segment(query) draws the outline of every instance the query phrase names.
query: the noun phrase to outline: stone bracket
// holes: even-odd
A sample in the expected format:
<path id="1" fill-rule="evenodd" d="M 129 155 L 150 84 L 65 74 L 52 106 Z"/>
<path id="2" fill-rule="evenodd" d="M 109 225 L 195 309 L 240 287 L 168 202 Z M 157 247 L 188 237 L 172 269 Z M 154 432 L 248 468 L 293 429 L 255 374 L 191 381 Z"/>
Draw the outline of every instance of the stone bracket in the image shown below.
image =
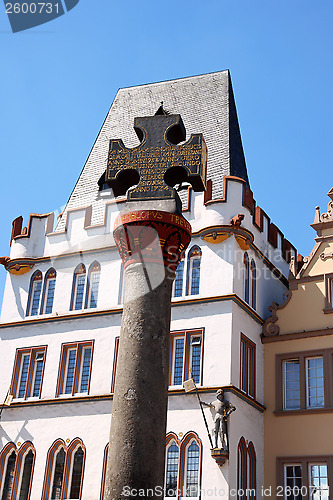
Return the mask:
<path id="1" fill-rule="evenodd" d="M 221 448 L 213 448 L 215 449 L 211 449 L 211 455 L 212 457 L 218 465 L 220 467 L 222 467 L 226 461 L 227 460 L 229 459 L 229 451 Z"/>

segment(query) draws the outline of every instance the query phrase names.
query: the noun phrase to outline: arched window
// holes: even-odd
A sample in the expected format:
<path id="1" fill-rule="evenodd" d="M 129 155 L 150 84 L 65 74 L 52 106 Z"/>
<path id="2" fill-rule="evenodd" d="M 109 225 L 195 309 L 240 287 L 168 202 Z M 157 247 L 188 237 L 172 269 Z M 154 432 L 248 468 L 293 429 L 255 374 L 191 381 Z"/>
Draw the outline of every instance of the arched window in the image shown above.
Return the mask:
<path id="1" fill-rule="evenodd" d="M 248 446 L 248 469 L 247 476 L 248 480 L 247 483 L 247 487 L 249 492 L 248 499 L 250 500 L 254 500 L 256 497 L 256 455 L 254 446 L 252 442 L 250 442 Z"/>
<path id="2" fill-rule="evenodd" d="M 30 496 L 33 471 L 35 456 L 35 451 L 31 442 L 25 442 L 20 447 L 18 451 L 14 443 L 8 443 L 2 451 L 0 455 L 0 475 L 1 479 L 0 490 L 1 500 L 11 500 L 15 499 L 20 500 L 29 500 Z"/>
<path id="3" fill-rule="evenodd" d="M 84 452 L 81 446 L 78 446 L 76 450 L 72 454 L 71 473 L 70 490 L 69 488 L 70 493 L 68 498 L 72 499 L 76 499 L 80 498 L 81 494 L 82 484 L 83 470 Z"/>
<path id="4" fill-rule="evenodd" d="M 84 302 L 84 297 L 86 278 L 86 270 L 85 265 L 81 264 L 77 266 L 74 272 L 71 305 L 70 310 L 82 310 Z"/>
<path id="5" fill-rule="evenodd" d="M 26 455 L 24 459 L 24 463 L 23 468 L 21 481 L 20 490 L 19 500 L 28 500 L 30 493 L 32 476 L 32 472 L 34 461 L 34 452 L 30 449 Z"/>
<path id="6" fill-rule="evenodd" d="M 42 285 L 42 274 L 38 269 L 32 276 L 31 278 L 29 292 L 27 311 L 27 316 L 34 316 L 39 314 Z"/>
<path id="7" fill-rule="evenodd" d="M 166 463 L 165 496 L 168 497 L 176 497 L 177 495 L 178 484 L 179 460 L 179 447 L 174 439 L 173 439 L 167 447 L 166 459 Z"/>
<path id="8" fill-rule="evenodd" d="M 66 456 L 64 448 L 59 448 L 55 456 L 55 464 L 53 476 L 52 490 L 50 498 L 53 499 L 60 499 L 62 490 L 64 475 L 65 460 Z"/>
<path id="9" fill-rule="evenodd" d="M 81 499 L 83 475 L 85 456 L 85 447 L 80 439 L 76 437 L 67 447 L 62 439 L 55 441 L 49 450 L 47 459 L 42 500 L 65 499 Z"/>
<path id="10" fill-rule="evenodd" d="M 56 271 L 52 268 L 47 271 L 44 280 L 43 295 L 41 309 L 41 314 L 48 314 L 52 313 L 55 288 L 56 280 Z"/>
<path id="11" fill-rule="evenodd" d="M 257 281 L 256 283 L 257 276 L 256 267 L 254 259 L 252 259 L 251 262 L 251 304 L 253 309 L 256 309 L 256 289 Z"/>
<path id="12" fill-rule="evenodd" d="M 6 472 L 4 478 L 4 483 L 2 495 L 1 500 L 10 500 L 13 487 L 14 480 L 14 476 L 16 461 L 16 452 L 17 451 L 13 450 L 8 457 L 6 467 Z"/>
<path id="13" fill-rule="evenodd" d="M 173 292 L 174 297 L 179 297 L 183 295 L 183 291 L 184 271 L 184 260 L 181 260 L 178 265 L 177 269 L 176 270 L 176 274 L 174 284 L 174 294 Z"/>
<path id="14" fill-rule="evenodd" d="M 249 258 L 247 252 L 245 252 L 244 255 L 244 259 L 243 261 L 245 269 L 244 270 L 244 299 L 249 305 L 250 300 L 250 296 L 249 298 L 250 292 L 250 265 Z"/>
<path id="15" fill-rule="evenodd" d="M 199 497 L 199 477 L 200 455 L 200 450 L 195 440 L 193 440 L 190 444 L 186 449 L 186 469 L 185 473 L 186 497 Z"/>
<path id="16" fill-rule="evenodd" d="M 89 269 L 87 287 L 86 308 L 97 308 L 98 293 L 99 289 L 100 275 L 101 268 L 99 262 L 94 262 Z"/>
<path id="17" fill-rule="evenodd" d="M 238 463 L 237 464 L 237 476 L 238 480 L 237 481 L 238 485 L 237 490 L 237 499 L 240 500 L 246 499 L 245 494 L 247 482 L 247 455 L 246 444 L 244 438 L 242 437 L 239 442 L 238 446 L 237 459 Z"/>
<path id="18" fill-rule="evenodd" d="M 195 295 L 199 294 L 200 276 L 201 255 L 201 251 L 199 247 L 195 245 L 190 251 L 188 255 L 188 265 L 187 288 L 187 295 Z"/>

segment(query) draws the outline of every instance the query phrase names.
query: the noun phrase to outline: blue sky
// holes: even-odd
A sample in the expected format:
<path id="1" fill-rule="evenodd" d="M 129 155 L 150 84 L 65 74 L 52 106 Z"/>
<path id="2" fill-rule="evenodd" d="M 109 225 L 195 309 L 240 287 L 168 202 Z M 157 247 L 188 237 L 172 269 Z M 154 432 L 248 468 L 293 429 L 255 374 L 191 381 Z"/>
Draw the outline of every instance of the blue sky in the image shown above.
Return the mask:
<path id="1" fill-rule="evenodd" d="M 80 0 L 79 4 L 67 14 L 51 22 L 24 32 L 12 34 L 3 3 L 0 7 L 0 65 L 1 71 L 0 126 L 1 182 L 0 255 L 8 255 L 12 219 L 23 214 L 26 225 L 30 212 L 43 213 L 59 209 L 67 200 L 88 155 L 118 88 L 221 70 L 230 68 L 250 181 L 256 200 L 302 254 L 307 255 L 313 246 L 314 231 L 309 227 L 317 204 L 325 211 L 329 198 L 325 195 L 333 185 L 331 152 L 332 148 L 333 14 L 331 1 L 310 2 L 306 0 L 208 0 L 201 2 L 194 0 L 144 1 Z M 7 274 L 0 266 L 0 291 Z"/>

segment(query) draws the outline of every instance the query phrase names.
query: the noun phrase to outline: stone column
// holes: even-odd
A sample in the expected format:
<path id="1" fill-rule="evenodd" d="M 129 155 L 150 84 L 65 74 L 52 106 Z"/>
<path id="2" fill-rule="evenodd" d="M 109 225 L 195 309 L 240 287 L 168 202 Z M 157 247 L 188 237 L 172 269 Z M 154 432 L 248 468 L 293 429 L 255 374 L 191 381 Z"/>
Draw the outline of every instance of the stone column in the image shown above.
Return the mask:
<path id="1" fill-rule="evenodd" d="M 112 412 L 108 464 L 104 499 L 109 500 L 125 498 L 139 498 L 139 489 L 145 492 L 144 497 L 163 499 L 162 489 L 164 485 L 166 423 L 168 397 L 170 326 L 172 285 L 176 268 L 191 238 L 191 225 L 181 216 L 162 211 L 150 210 L 138 210 L 119 215 L 115 223 L 114 236 L 124 266 L 125 278 L 125 293 Z"/>

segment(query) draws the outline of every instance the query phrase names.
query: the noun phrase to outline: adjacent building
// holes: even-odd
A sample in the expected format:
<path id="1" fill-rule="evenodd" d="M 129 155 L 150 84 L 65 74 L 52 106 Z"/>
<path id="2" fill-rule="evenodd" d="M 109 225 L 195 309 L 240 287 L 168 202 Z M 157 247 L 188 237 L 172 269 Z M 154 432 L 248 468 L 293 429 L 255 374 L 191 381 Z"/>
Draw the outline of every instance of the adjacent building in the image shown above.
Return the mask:
<path id="1" fill-rule="evenodd" d="M 333 189 L 327 194 L 331 199 L 326 213 L 320 214 L 318 206 L 312 227 L 316 232 L 315 245 L 309 257 L 293 262 L 289 279 L 290 289 L 286 301 L 279 305 L 274 302 L 270 308 L 271 315 L 264 324 L 263 337 L 265 356 L 265 475 L 266 488 L 272 487 L 273 497 L 291 498 L 330 499 L 328 487 L 333 485 L 333 447 L 332 424 L 333 398 L 333 346 L 332 342 L 333 324 Z"/>
<path id="2" fill-rule="evenodd" d="M 192 225 L 193 237 L 185 256 L 178 268 L 174 285 L 170 339 L 170 380 L 166 451 L 166 496 L 175 497 L 245 498 L 241 490 L 251 489 L 246 498 L 263 498 L 264 474 L 264 347 L 261 341 L 262 327 L 268 306 L 274 301 L 281 303 L 288 290 L 289 261 L 296 256 L 296 250 L 255 201 L 249 183 L 229 72 L 215 73 L 119 90 L 63 213 L 55 220 L 54 214 L 32 214 L 26 227 L 22 228 L 22 217 L 14 221 L 9 259 L 3 259 L 8 272 L 0 325 L 1 340 L 0 397 L 4 402 L 7 392 L 13 396 L 10 406 L 4 406 L 1 419 L 0 496 L 2 500 L 73 499 L 95 500 L 102 498 L 122 310 L 122 267 L 112 234 L 114 221 L 126 200 L 115 197 L 103 181 L 110 139 L 121 138 L 128 148 L 139 144 L 133 128 L 134 117 L 154 115 L 161 105 L 169 113 L 182 115 L 188 139 L 191 133 L 203 133 L 208 148 L 207 187 L 206 193 L 196 193 L 186 184 L 180 191 L 184 215 Z M 238 408 L 229 418 L 229 453 L 212 450 L 196 395 L 183 389 L 183 382 L 193 376 L 203 402 L 213 402 L 217 388 L 224 388 L 225 396 Z M 205 413 L 209 427 L 213 427 L 213 412 L 207 407 Z M 332 260 L 321 261 L 326 266 Z"/>

